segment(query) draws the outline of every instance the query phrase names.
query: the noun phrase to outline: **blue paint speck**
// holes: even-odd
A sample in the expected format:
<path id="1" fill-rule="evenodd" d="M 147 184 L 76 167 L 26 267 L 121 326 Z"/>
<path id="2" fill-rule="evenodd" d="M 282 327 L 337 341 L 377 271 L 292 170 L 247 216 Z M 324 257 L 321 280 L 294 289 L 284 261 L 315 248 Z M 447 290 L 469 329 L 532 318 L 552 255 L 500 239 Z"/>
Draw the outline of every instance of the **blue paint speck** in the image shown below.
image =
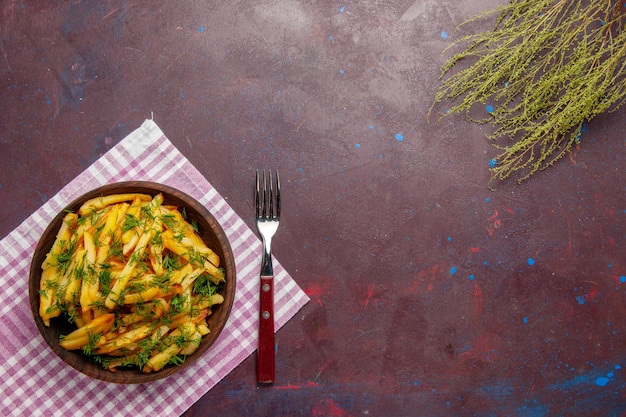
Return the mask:
<path id="1" fill-rule="evenodd" d="M 468 276 L 470 277 L 468 277 L 470 281 L 474 281 L 475 280 L 475 276 L 472 274 L 470 275 Z"/>
<path id="2" fill-rule="evenodd" d="M 447 32 L 443 31 L 441 32 L 441 36 L 443 39 L 447 39 L 448 37 L 448 36 Z"/>
<path id="3" fill-rule="evenodd" d="M 396 133 L 395 135 L 395 139 L 398 141 L 402 141 L 404 140 L 404 136 L 400 133 Z"/>
<path id="4" fill-rule="evenodd" d="M 582 296 L 577 296 L 576 299 L 579 305 L 584 305 L 587 299 L 588 298 L 584 295 L 580 295 Z"/>
<path id="5" fill-rule="evenodd" d="M 599 377 L 595 380 L 595 384 L 599 386 L 603 387 L 607 385 L 609 381 L 609 378 L 605 377 Z"/>
<path id="6" fill-rule="evenodd" d="M 448 236 L 447 239 L 448 241 L 452 241 L 452 237 Z"/>
<path id="7" fill-rule="evenodd" d="M 495 158 L 491 158 L 493 159 L 490 159 L 488 164 L 490 168 L 495 168 L 497 164 L 497 160 Z"/>
<path id="8" fill-rule="evenodd" d="M 369 127 L 370 130 L 373 130 L 374 129 L 374 125 L 370 124 Z"/>
<path id="9" fill-rule="evenodd" d="M 623 275 L 619 277 L 619 282 L 621 283 L 625 283 L 626 281 L 626 276 Z"/>
<path id="10" fill-rule="evenodd" d="M 494 111 L 494 107 L 491 105 L 486 105 L 485 110 L 489 113 L 493 113 Z"/>
<path id="11" fill-rule="evenodd" d="M 450 274 L 452 275 L 456 274 L 457 270 L 457 266 L 453 266 L 450 270 Z"/>
<path id="12" fill-rule="evenodd" d="M 355 146 L 356 149 L 360 149 L 361 148 L 361 144 L 360 143 L 356 143 Z"/>
<path id="13" fill-rule="evenodd" d="M 485 199 L 485 203 L 489 203 L 490 202 L 490 198 L 488 197 L 486 198 Z"/>
<path id="14" fill-rule="evenodd" d="M 529 263 L 527 264 L 531 266 L 535 265 L 535 260 L 532 258 L 528 258 L 527 263 Z"/>
<path id="15" fill-rule="evenodd" d="M 303 173 L 303 169 L 304 168 L 301 167 L 297 168 L 297 171 L 301 173 L 302 171 Z"/>
<path id="16" fill-rule="evenodd" d="M 527 324 L 529 321 L 528 317 L 524 317 L 523 320 L 524 324 Z"/>
<path id="17" fill-rule="evenodd" d="M 345 6 L 342 6 L 339 10 L 340 13 L 344 13 L 346 8 Z"/>
<path id="18" fill-rule="evenodd" d="M 198 30 L 201 34 L 202 33 L 205 31 L 205 27 L 201 26 L 198 28 Z"/>
<path id="19" fill-rule="evenodd" d="M 330 41 L 333 41 L 334 39 L 333 35 L 329 35 L 329 37 L 328 37 Z"/>
<path id="20" fill-rule="evenodd" d="M 340 69 L 339 72 L 340 75 L 342 75 L 346 72 L 342 69 Z"/>
<path id="21" fill-rule="evenodd" d="M 615 365 L 615 367 L 614 367 L 616 370 L 620 370 L 622 368 L 621 365 Z"/>

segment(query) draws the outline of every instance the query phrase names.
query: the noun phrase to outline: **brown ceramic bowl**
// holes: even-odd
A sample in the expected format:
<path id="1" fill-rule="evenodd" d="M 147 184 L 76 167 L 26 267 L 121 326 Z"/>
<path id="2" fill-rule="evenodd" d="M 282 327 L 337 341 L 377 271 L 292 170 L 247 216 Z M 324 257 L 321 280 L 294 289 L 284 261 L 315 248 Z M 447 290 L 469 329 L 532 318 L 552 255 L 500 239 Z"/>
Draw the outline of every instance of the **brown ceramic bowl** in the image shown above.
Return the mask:
<path id="1" fill-rule="evenodd" d="M 55 217 L 44 232 L 35 250 L 30 270 L 29 285 L 29 295 L 31 310 L 38 329 L 50 348 L 67 364 L 86 375 L 104 381 L 123 384 L 131 384 L 151 382 L 171 375 L 180 371 L 191 364 L 202 355 L 210 355 L 210 348 L 224 328 L 234 300 L 236 281 L 234 257 L 230 245 L 222 228 L 210 212 L 197 201 L 179 190 L 157 183 L 134 181 L 106 185 L 93 190 L 76 199 Z M 54 242 L 64 216 L 68 210 L 76 212 L 83 202 L 94 197 L 123 193 L 144 193 L 156 196 L 160 191 L 164 196 L 164 204 L 171 204 L 185 209 L 188 221 L 198 224 L 198 232 L 203 241 L 220 256 L 221 265 L 225 272 L 226 280 L 222 293 L 225 299 L 223 304 L 213 308 L 213 313 L 207 320 L 211 332 L 204 337 L 198 350 L 188 357 L 183 364 L 177 366 L 169 365 L 157 372 L 143 374 L 139 369 L 120 368 L 115 372 L 108 371 L 98 364 L 93 363 L 80 351 L 68 351 L 59 346 L 59 336 L 68 334 L 76 328 L 61 316 L 50 320 L 50 327 L 45 326 L 39 315 L 39 290 L 41 274 L 41 265 Z"/>

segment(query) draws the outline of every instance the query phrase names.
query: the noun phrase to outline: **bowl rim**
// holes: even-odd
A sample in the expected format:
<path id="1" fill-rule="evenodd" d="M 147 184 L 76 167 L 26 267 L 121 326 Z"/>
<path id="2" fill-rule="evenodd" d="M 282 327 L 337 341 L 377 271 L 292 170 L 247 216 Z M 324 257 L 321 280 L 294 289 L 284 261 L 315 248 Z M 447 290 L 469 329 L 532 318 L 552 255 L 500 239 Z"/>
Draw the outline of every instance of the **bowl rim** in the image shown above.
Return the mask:
<path id="1" fill-rule="evenodd" d="M 29 301 L 32 314 L 40 335 L 52 351 L 66 364 L 83 374 L 102 381 L 123 384 L 139 384 L 159 380 L 180 372 L 206 353 L 215 342 L 226 325 L 233 305 L 236 289 L 236 271 L 234 255 L 229 241 L 221 225 L 209 210 L 193 197 L 177 188 L 153 181 L 121 181 L 105 184 L 90 190 L 75 198 L 62 209 L 48 224 L 35 247 L 31 261 L 28 280 L 29 290 Z M 157 372 L 144 373 L 137 369 L 119 369 L 115 372 L 104 369 L 101 365 L 90 362 L 81 351 L 68 351 L 60 347 L 56 328 L 45 326 L 39 314 L 39 289 L 41 274 L 41 263 L 50 249 L 55 239 L 46 237 L 57 232 L 65 215 L 69 211 L 77 212 L 82 203 L 91 198 L 112 194 L 141 192 L 153 195 L 163 192 L 165 204 L 176 202 L 184 204 L 188 214 L 198 217 L 209 230 L 200 229 L 201 235 L 213 234 L 220 248 L 213 248 L 220 256 L 221 267 L 224 268 L 227 280 L 223 290 L 224 302 L 214 310 L 209 319 L 216 326 L 210 326 L 211 332 L 203 337 L 200 347 L 180 365 L 170 365 Z M 65 318 L 59 317 L 52 320 L 65 326 L 70 325 Z"/>

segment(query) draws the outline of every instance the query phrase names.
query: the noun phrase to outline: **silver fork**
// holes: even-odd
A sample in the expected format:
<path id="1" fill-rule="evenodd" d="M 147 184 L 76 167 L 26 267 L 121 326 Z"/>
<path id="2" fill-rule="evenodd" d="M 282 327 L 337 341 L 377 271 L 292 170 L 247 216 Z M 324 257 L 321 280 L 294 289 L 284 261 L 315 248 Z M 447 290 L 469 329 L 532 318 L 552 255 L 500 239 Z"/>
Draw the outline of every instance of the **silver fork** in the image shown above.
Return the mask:
<path id="1" fill-rule="evenodd" d="M 280 214 L 280 183 L 278 171 L 275 171 L 275 184 L 271 172 L 267 173 L 264 169 L 261 176 L 257 169 L 256 173 L 255 206 L 256 223 L 263 242 L 263 248 L 262 263 L 260 275 L 260 306 L 259 343 L 257 355 L 257 383 L 270 384 L 274 382 L 275 372 L 274 325 L 274 279 L 271 249 L 271 241 L 279 226 Z"/>

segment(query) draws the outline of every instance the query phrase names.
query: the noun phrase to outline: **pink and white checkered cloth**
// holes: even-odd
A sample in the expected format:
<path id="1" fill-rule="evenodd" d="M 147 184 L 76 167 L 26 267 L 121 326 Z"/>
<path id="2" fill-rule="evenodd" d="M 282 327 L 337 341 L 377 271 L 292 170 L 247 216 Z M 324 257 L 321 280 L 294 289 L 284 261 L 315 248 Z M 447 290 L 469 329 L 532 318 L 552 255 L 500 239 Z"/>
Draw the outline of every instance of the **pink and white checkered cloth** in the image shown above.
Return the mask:
<path id="1" fill-rule="evenodd" d="M 146 120 L 143 125 L 120 142 L 65 187 L 0 242 L 0 383 L 0 416 L 63 416 L 74 415 L 107 416 L 131 415 L 136 416 L 177 416 L 181 414 L 253 352 L 257 346 L 258 322 L 258 276 L 260 269 L 261 242 L 206 179 L 173 145 L 152 120 Z M 54 216 L 76 197 L 103 184 L 127 180 L 145 180 L 163 183 L 185 192 L 207 207 L 220 223 L 230 241 L 234 253 L 237 272 L 237 289 L 229 321 L 214 346 L 193 365 L 170 377 L 147 384 L 123 385 L 99 381 L 86 376 L 66 365 L 52 352 L 38 332 L 30 311 L 28 295 L 28 277 L 32 254 L 41 235 Z M 286 323 L 309 299 L 279 263 L 275 261 L 275 317 L 277 329 Z"/>

